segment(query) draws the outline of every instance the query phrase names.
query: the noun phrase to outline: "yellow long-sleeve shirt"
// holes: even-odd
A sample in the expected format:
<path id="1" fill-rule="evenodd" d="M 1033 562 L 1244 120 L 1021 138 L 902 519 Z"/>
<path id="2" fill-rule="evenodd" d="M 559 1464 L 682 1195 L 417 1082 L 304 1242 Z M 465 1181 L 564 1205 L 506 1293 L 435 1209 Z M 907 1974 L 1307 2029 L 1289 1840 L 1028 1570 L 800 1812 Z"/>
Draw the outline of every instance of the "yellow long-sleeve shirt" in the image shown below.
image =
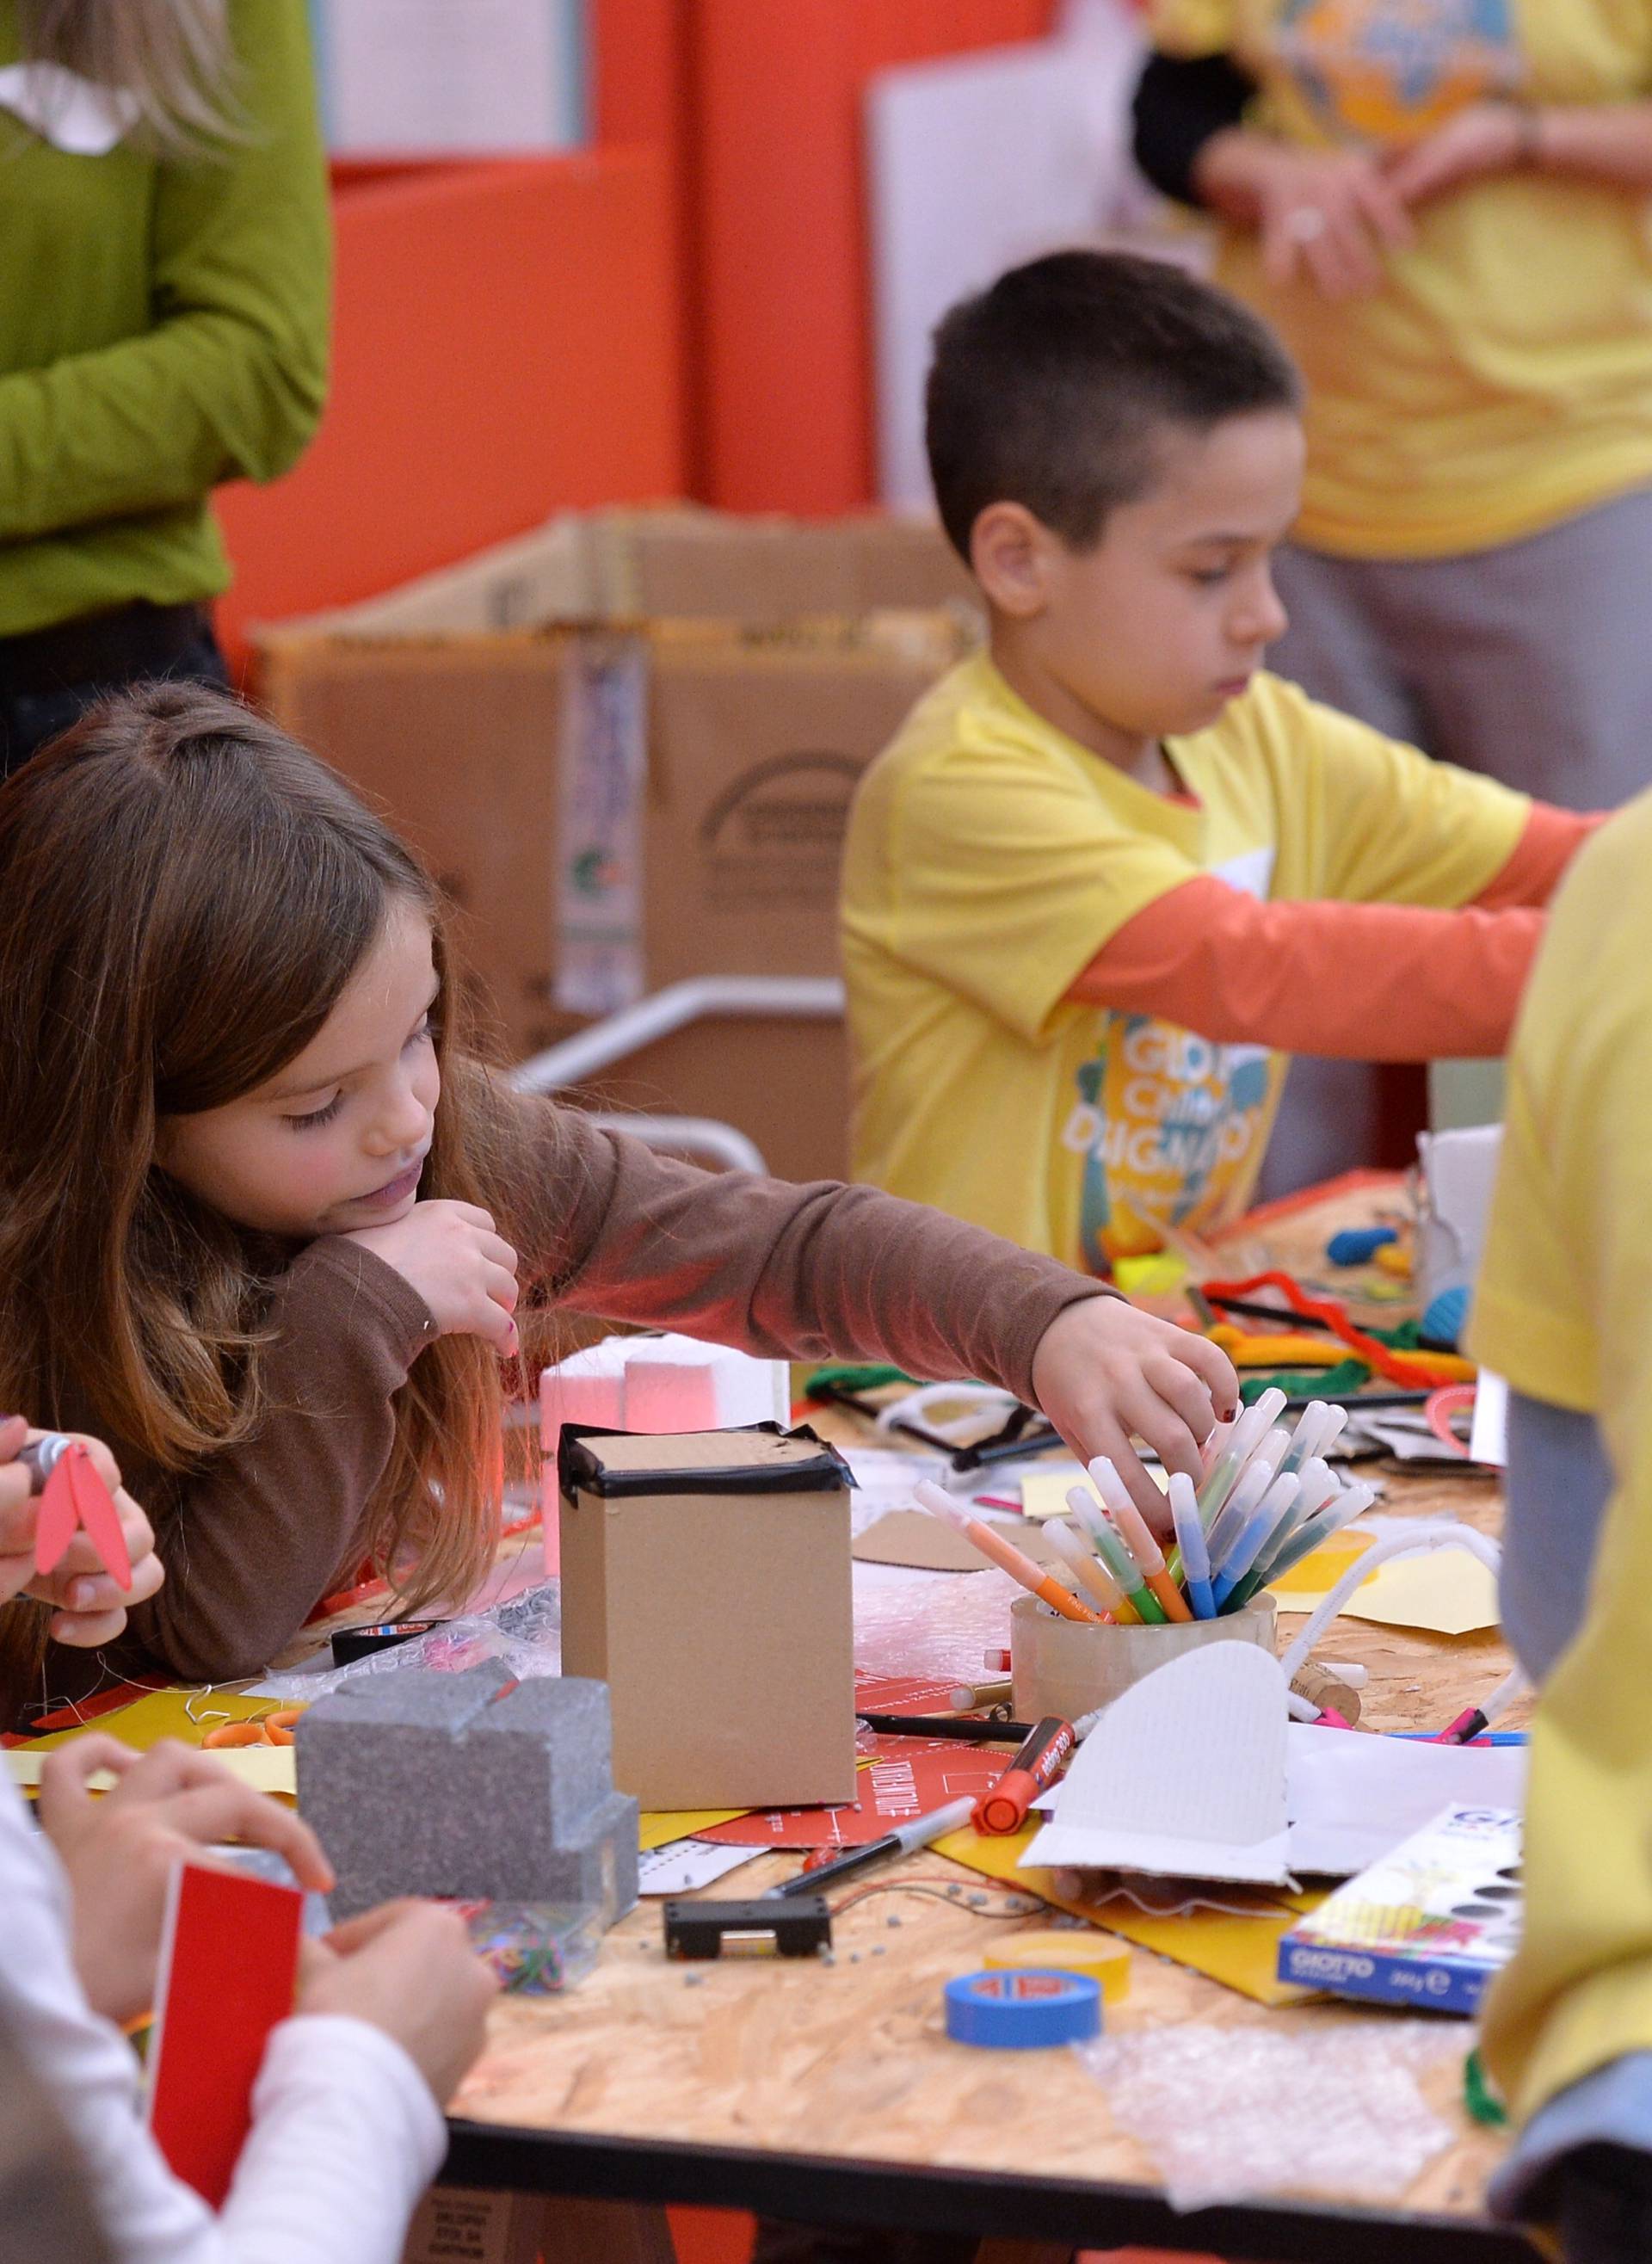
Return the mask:
<path id="1" fill-rule="evenodd" d="M 1583 851 L 1558 896 L 1513 1043 L 1504 1150 L 1470 1335 L 1471 1350 L 1528 1397 L 1596 1417 L 1614 1476 L 1583 1622 L 1545 1683 L 1533 1728 L 1527 1819 L 1525 1929 L 1519 1953 L 1491 1997 L 1485 2033 L 1488 2060 L 1523 2121 L 1577 2079 L 1629 2054 L 1652 2050 L 1652 1713 L 1645 1701 L 1646 1661 L 1652 1653 L 1652 901 L 1644 879 L 1652 856 L 1652 795 L 1641 796 Z"/>

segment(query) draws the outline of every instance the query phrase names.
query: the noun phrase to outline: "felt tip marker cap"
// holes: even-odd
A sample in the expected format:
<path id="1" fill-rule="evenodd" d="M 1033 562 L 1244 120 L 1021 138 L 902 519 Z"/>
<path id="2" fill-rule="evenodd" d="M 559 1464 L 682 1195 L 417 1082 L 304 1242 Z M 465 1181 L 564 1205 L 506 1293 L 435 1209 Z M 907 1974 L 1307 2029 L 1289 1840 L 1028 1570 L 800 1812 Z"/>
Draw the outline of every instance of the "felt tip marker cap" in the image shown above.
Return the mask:
<path id="1" fill-rule="evenodd" d="M 1119 1533 L 1141 1570 L 1144 1584 L 1160 1605 L 1167 1621 L 1189 1622 L 1193 1615 L 1173 1579 L 1169 1575 L 1161 1546 L 1127 1491 L 1114 1466 L 1106 1457 L 1097 1457 L 1089 1465 L 1090 1473 Z"/>
<path id="2" fill-rule="evenodd" d="M 1186 1584 L 1188 1601 L 1195 1617 L 1203 1620 L 1215 1617 L 1215 1604 L 1210 1581 L 1210 1568 L 1204 1531 L 1199 1517 L 1197 1498 L 1192 1479 L 1178 1472 L 1170 1477 L 1169 1498 Z"/>
<path id="3" fill-rule="evenodd" d="M 1273 1463 L 1259 1453 L 1249 1463 L 1217 1518 L 1206 1529 L 1207 1550 L 1213 1571 L 1223 1564 L 1235 1535 L 1243 1528 L 1274 1480 Z"/>
<path id="4" fill-rule="evenodd" d="M 1093 1499 L 1081 1486 L 1069 1489 L 1066 1498 L 1112 1576 L 1123 1592 L 1124 1599 L 1141 1621 L 1152 1624 L 1163 1624 L 1165 1615 L 1161 1606 L 1149 1591 L 1126 1543 L 1104 1517 Z"/>
<path id="5" fill-rule="evenodd" d="M 1069 1488 L 1066 1498 L 1074 1524 L 1081 1529 L 1120 1594 L 1114 1617 L 1126 1624 L 1140 1624 L 1141 1618 L 1121 1583 L 1127 1580 L 1134 1585 L 1134 1565 L 1092 1495 L 1082 1487 Z"/>
<path id="6" fill-rule="evenodd" d="M 1277 1478 L 1254 1513 L 1235 1539 L 1225 1563 L 1214 1571 L 1214 1594 L 1219 1614 L 1253 1565 L 1293 1502 L 1301 1487 L 1297 1477 L 1287 1476 Z"/>
<path id="7" fill-rule="evenodd" d="M 1107 1570 L 1064 1520 L 1055 1519 L 1046 1520 L 1043 1529 L 1047 1541 L 1087 1588 L 1105 1617 L 1116 1619 L 1125 1607 L 1123 1594 Z"/>

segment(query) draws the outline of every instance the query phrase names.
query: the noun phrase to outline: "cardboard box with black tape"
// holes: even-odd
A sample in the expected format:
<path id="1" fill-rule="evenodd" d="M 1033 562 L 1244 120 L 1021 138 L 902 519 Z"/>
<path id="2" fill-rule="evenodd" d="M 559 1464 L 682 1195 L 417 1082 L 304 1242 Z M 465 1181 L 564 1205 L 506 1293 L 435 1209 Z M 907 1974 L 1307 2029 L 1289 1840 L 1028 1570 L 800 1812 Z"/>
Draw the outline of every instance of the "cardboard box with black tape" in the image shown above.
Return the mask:
<path id="1" fill-rule="evenodd" d="M 614 1782 L 648 1809 L 760 1808 L 853 1801 L 856 1776 L 848 1470 L 838 1455 L 806 1427 L 787 1433 L 771 1423 L 740 1430 L 646 1435 L 565 1425 L 558 1455 L 564 1673 L 606 1681 L 612 1701 Z"/>

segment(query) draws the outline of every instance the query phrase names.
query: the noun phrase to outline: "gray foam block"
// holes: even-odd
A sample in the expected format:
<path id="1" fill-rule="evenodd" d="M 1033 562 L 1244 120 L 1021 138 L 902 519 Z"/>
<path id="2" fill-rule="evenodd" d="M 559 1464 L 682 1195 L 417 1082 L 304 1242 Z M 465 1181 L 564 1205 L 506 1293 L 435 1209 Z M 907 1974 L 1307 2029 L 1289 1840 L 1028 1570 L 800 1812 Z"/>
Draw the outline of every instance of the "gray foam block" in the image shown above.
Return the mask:
<path id="1" fill-rule="evenodd" d="M 638 1803 L 612 1790 L 609 1694 L 604 1683 L 539 1677 L 510 1689 L 508 1674 L 487 1663 L 457 1675 L 410 1668 L 367 1676 L 315 1703 L 301 1718 L 296 1733 L 300 1810 L 321 1838 L 339 1876 L 332 1906 L 343 1917 L 396 1895 L 415 1894 L 538 1902 L 607 1902 L 617 1917 L 637 1898 Z"/>

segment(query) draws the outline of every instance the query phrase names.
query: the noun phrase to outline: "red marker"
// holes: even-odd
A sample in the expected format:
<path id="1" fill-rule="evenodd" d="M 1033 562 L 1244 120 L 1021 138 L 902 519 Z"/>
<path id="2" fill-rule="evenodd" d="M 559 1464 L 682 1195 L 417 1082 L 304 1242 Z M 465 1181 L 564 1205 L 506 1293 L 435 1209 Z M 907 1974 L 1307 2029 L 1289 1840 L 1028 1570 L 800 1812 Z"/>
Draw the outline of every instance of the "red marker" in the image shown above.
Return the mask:
<path id="1" fill-rule="evenodd" d="M 1002 1776 L 979 1798 L 971 1818 L 978 1832 L 996 1836 L 1011 1835 L 1022 1828 L 1033 1800 L 1053 1780 L 1076 1741 L 1073 1725 L 1058 1716 L 1047 1716 L 1035 1725 Z"/>

